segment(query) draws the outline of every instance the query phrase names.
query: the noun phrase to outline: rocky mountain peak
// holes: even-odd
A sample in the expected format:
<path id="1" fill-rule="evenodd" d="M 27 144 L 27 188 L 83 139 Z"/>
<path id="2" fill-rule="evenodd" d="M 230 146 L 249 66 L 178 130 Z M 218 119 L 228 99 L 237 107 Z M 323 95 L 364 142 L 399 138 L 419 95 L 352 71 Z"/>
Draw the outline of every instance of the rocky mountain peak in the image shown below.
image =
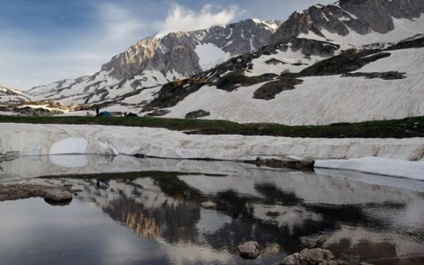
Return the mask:
<path id="1" fill-rule="evenodd" d="M 165 75 L 169 72 L 174 72 L 183 76 L 188 76 L 199 72 L 203 69 L 199 63 L 199 54 L 195 51 L 199 46 L 206 45 L 211 45 L 217 49 L 221 49 L 223 53 L 229 53 L 228 57 L 252 51 L 268 44 L 272 35 L 278 27 L 278 21 L 274 21 L 269 23 L 254 19 L 247 19 L 242 21 L 224 26 L 216 26 L 209 29 L 199 30 L 188 32 L 172 32 L 161 38 L 151 37 L 145 39 L 132 46 L 124 52 L 112 58 L 111 61 L 102 66 L 102 71 L 108 72 L 111 77 L 118 79 L 129 78 L 146 70 L 153 70 L 161 72 Z"/>
<path id="2" fill-rule="evenodd" d="M 315 5 L 302 12 L 295 12 L 282 25 L 274 35 L 272 39 L 274 42 L 285 39 L 312 32 L 319 36 L 323 36 L 322 31 L 324 30 L 330 33 L 337 34 L 341 36 L 345 36 L 352 32 L 363 35 L 373 32 L 385 34 L 395 29 L 394 19 L 407 19 L 412 20 L 420 17 L 424 11 L 424 1 L 420 0 L 342 0 L 332 5 Z"/>

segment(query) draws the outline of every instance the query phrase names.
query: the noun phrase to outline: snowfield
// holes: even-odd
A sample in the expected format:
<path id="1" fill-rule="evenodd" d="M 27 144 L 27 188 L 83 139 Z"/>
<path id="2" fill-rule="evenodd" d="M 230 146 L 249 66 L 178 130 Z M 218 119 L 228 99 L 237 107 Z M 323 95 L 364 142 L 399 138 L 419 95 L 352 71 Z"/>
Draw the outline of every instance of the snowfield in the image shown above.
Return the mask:
<path id="1" fill-rule="evenodd" d="M 319 160 L 362 158 L 364 159 L 344 164 L 338 161 L 317 162 L 317 166 L 326 168 L 349 169 L 374 173 L 419 179 L 424 179 L 424 149 L 424 138 L 392 139 L 330 139 L 296 138 L 261 136 L 219 135 L 187 135 L 183 133 L 159 128 L 139 128 L 135 127 L 88 125 L 51 125 L 9 124 L 0 124 L 2 135 L 0 142 L 0 153 L 16 151 L 23 155 L 81 154 L 124 155 L 143 154 L 156 157 L 183 159 L 200 159 L 241 160 L 272 157 L 281 157 L 294 156 Z M 417 162 L 400 163 L 386 158 Z M 397 170 L 392 170 L 386 165 L 391 165 Z M 378 158 L 363 158 L 371 155 Z M 367 164 L 375 165 L 366 167 Z"/>
<path id="2" fill-rule="evenodd" d="M 253 94 L 263 83 L 247 87 L 241 87 L 231 93 L 218 89 L 214 86 L 205 86 L 168 110 L 172 111 L 165 117 L 182 118 L 189 112 L 202 109 L 212 114 L 205 119 L 224 119 L 242 123 L 259 122 L 265 122 L 292 125 L 321 125 L 342 122 L 358 122 L 372 120 L 387 120 L 424 115 L 424 50 L 424 48 L 399 50 L 390 52 L 391 56 L 371 63 L 356 72 L 376 72 L 397 71 L 406 73 L 406 78 L 397 80 L 369 79 L 362 77 L 341 77 L 340 75 L 308 77 L 301 78 L 303 83 L 296 86 L 294 90 L 284 91 L 271 100 L 266 101 L 253 98 Z"/>

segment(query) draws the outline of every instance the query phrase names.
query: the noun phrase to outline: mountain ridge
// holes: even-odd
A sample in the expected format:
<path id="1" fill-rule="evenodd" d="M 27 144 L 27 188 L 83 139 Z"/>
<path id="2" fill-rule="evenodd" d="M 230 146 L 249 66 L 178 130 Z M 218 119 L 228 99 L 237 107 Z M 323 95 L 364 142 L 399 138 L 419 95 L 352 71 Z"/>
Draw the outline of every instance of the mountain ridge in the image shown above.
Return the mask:
<path id="1" fill-rule="evenodd" d="M 50 99 L 66 104 L 74 103 L 106 106 L 115 104 L 115 109 L 129 110 L 146 115 L 154 114 L 157 108 L 162 109 L 154 115 L 163 115 L 171 117 L 181 117 L 183 112 L 195 112 L 199 110 L 208 110 L 206 105 L 196 110 L 184 103 L 185 109 L 169 104 L 155 106 L 148 104 L 162 97 L 176 97 L 170 101 L 176 104 L 192 93 L 198 94 L 205 90 L 203 86 L 218 87 L 216 82 L 229 73 L 236 71 L 230 87 L 231 93 L 221 94 L 219 101 L 225 102 L 224 98 L 232 98 L 241 82 L 243 90 L 250 91 L 251 82 L 273 82 L 288 74 L 294 76 L 315 64 L 336 55 L 347 53 L 354 54 L 363 49 L 383 49 L 400 41 L 424 32 L 424 5 L 417 0 L 384 0 L 358 1 L 344 0 L 332 5 L 315 5 L 301 12 L 294 12 L 284 23 L 265 22 L 254 19 L 249 19 L 224 26 L 218 26 L 198 31 L 171 33 L 163 37 L 153 36 L 141 40 L 122 53 L 115 56 L 94 75 L 60 81 L 47 85 L 31 89 L 29 94 L 39 99 Z M 212 113 L 211 117 L 241 121 L 262 121 L 259 116 L 253 114 L 254 119 L 231 117 L 233 106 L 241 106 L 245 96 L 240 94 L 239 103 L 233 102 L 231 106 L 221 106 L 222 110 L 228 110 L 228 115 Z M 351 74 L 350 80 L 344 77 L 339 80 L 334 77 L 314 78 L 330 85 L 330 79 L 336 84 L 347 88 L 349 81 L 354 85 L 359 85 L 358 79 L 371 74 Z M 405 71 L 405 65 L 398 69 L 387 71 L 380 66 L 372 75 L 381 76 L 400 75 L 405 72 L 408 80 L 412 73 L 416 81 L 420 83 L 418 73 Z M 278 121 L 293 124 L 302 124 L 302 118 L 298 118 L 294 120 Z M 300 87 L 311 86 L 310 78 L 302 77 L 303 83 Z M 278 100 L 279 96 L 267 95 L 269 103 L 263 103 L 271 106 L 270 102 Z M 408 115 L 414 115 L 422 113 L 419 106 Z M 374 79 L 366 82 L 382 86 L 381 82 Z M 376 118 L 378 113 L 370 112 L 369 119 Z M 317 118 L 322 123 L 328 123 L 332 120 Z M 245 108 L 257 105 L 247 102 Z M 411 57 L 411 62 L 418 66 L 418 62 Z M 414 51 L 418 57 L 422 57 L 420 51 Z M 265 120 L 271 123 L 274 118 L 270 117 Z M 388 52 L 377 58 L 386 58 Z M 342 122 L 343 118 L 337 119 L 333 122 Z M 356 116 L 348 119 L 355 121 Z M 409 57 L 411 52 L 405 52 Z M 219 112 L 216 108 L 209 108 Z M 307 123 L 313 122 L 310 118 Z"/>

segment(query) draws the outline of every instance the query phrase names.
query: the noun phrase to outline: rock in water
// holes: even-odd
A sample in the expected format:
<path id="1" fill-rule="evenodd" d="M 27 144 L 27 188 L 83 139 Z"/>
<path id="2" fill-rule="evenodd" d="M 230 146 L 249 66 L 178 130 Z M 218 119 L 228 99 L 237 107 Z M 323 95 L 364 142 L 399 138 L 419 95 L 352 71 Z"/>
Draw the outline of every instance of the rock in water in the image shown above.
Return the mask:
<path id="1" fill-rule="evenodd" d="M 238 246 L 237 249 L 239 252 L 241 257 L 249 259 L 256 259 L 260 254 L 259 244 L 257 242 L 253 241 L 248 241 L 250 242 L 246 242 Z"/>
<path id="2" fill-rule="evenodd" d="M 73 197 L 72 198 L 72 193 L 63 189 L 55 188 L 56 189 L 49 190 L 44 197 L 45 201 L 49 203 L 50 204 L 56 204 L 63 205 L 69 204 Z"/>
<path id="3" fill-rule="evenodd" d="M 333 255 L 331 251 L 319 248 L 313 249 L 303 249 L 300 253 L 296 253 L 285 258 L 280 265 L 314 265 L 321 264 L 342 265 L 346 265 L 346 263 L 341 261 L 336 260 L 335 256 Z"/>

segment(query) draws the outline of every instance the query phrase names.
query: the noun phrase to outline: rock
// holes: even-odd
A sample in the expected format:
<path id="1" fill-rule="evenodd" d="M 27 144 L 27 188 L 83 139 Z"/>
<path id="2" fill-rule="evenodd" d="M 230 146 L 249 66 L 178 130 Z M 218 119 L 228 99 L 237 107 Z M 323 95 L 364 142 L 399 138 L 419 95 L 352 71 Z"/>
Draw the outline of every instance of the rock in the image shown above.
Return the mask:
<path id="1" fill-rule="evenodd" d="M 238 246 L 237 249 L 239 252 L 241 257 L 249 259 L 255 259 L 260 255 L 260 251 L 259 247 L 260 247 L 258 243 L 254 241 L 248 241 L 250 242 L 246 242 Z"/>
<path id="2" fill-rule="evenodd" d="M 137 158 L 145 158 L 145 156 L 146 155 L 142 154 L 137 153 L 137 154 L 132 155 Z"/>
<path id="3" fill-rule="evenodd" d="M 316 265 L 320 264 L 335 265 L 346 265 L 347 263 L 337 260 L 331 251 L 319 248 L 313 249 L 303 249 L 300 253 L 296 253 L 292 255 L 286 257 L 280 265 Z"/>
<path id="4" fill-rule="evenodd" d="M 188 119 L 195 119 L 208 116 L 210 115 L 210 112 L 202 110 L 196 110 L 198 111 L 193 111 L 186 114 L 185 118 Z"/>
<path id="5" fill-rule="evenodd" d="M 32 184 L 13 184 L 11 185 L 0 185 L 0 202 L 3 201 L 23 199 L 38 197 L 44 198 L 46 202 L 52 205 L 66 205 L 70 203 L 72 199 L 71 186 L 67 186 L 57 187 L 42 185 Z"/>
<path id="6" fill-rule="evenodd" d="M 55 189 L 48 190 L 45 195 L 44 198 L 46 202 L 58 203 L 69 202 L 72 200 L 72 193 L 66 190 L 61 189 L 57 188 L 53 188 Z"/>
<path id="7" fill-rule="evenodd" d="M 274 159 L 276 158 L 268 159 L 261 159 L 259 156 L 255 161 L 256 165 L 259 166 L 265 166 L 273 168 L 287 168 L 303 170 L 313 170 L 315 162 L 314 160 L 310 159 L 298 159 L 290 158 Z"/>
<path id="8" fill-rule="evenodd" d="M 208 202 L 204 202 L 200 205 L 204 208 L 207 209 L 212 209 L 216 207 L 216 204 L 210 201 L 206 201 Z"/>
<path id="9" fill-rule="evenodd" d="M 154 110 L 154 111 L 147 114 L 144 116 L 150 117 L 154 117 L 163 116 L 169 113 L 170 111 L 168 110 L 160 109 L 158 110 Z"/>

